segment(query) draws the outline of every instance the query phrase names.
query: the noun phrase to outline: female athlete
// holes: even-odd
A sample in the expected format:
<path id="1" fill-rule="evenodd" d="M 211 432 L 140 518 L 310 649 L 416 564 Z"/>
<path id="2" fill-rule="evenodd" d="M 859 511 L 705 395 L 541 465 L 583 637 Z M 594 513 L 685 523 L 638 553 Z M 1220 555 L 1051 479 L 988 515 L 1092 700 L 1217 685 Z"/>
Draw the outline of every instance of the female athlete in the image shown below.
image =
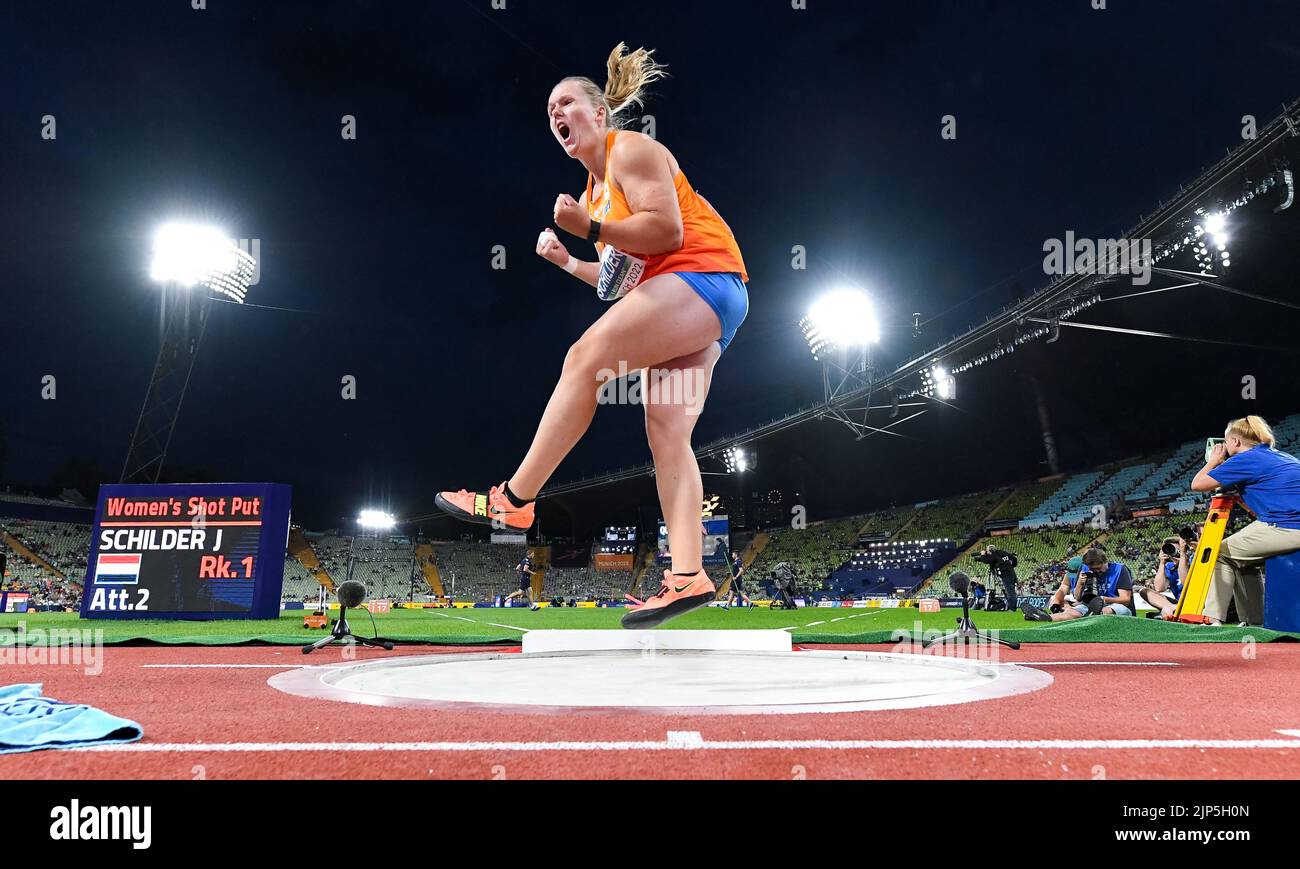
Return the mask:
<path id="1" fill-rule="evenodd" d="M 661 507 L 669 533 L 672 562 L 657 593 L 624 615 L 623 627 L 652 627 L 714 600 L 717 591 L 703 569 L 701 528 L 702 478 L 691 445 L 691 436 L 707 395 L 713 368 L 748 313 L 747 274 L 734 234 L 710 204 L 693 190 L 673 153 L 647 134 L 619 129 L 619 114 L 642 101 L 644 87 L 665 74 L 646 49 L 629 52 L 621 42 L 607 60 L 608 80 L 604 90 L 585 77 L 567 77 L 553 87 L 546 106 L 550 130 L 569 158 L 579 161 L 589 173 L 582 201 L 562 193 L 555 201 L 552 218 L 561 231 L 595 243 L 600 258 L 593 262 L 575 260 L 553 231 L 542 232 L 536 253 L 597 289 L 598 296 L 615 302 L 569 349 L 560 376 L 526 456 L 512 476 L 487 492 L 440 492 L 438 507 L 460 519 L 526 530 L 534 521 L 534 500 L 563 459 L 588 429 L 602 392 L 608 392 L 610 373 L 641 371 L 646 426 Z"/>

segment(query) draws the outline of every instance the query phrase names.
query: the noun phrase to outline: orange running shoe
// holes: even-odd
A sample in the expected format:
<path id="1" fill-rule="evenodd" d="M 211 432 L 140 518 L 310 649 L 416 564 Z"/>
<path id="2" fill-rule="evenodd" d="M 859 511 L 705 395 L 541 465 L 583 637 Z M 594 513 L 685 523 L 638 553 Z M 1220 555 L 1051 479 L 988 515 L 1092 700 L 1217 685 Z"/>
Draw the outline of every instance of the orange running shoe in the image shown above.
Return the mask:
<path id="1" fill-rule="evenodd" d="M 535 503 L 530 502 L 521 508 L 515 507 L 505 495 L 506 481 L 498 486 L 492 487 L 488 493 L 470 492 L 463 489 L 456 492 L 445 491 L 437 494 L 435 502 L 439 508 L 450 515 L 466 521 L 483 524 L 494 524 L 518 530 L 526 530 L 532 526 L 535 516 Z"/>
<path id="2" fill-rule="evenodd" d="M 653 628 L 690 611 L 706 605 L 716 599 L 716 588 L 704 570 L 690 576 L 679 576 L 672 574 L 670 570 L 665 570 L 663 582 L 658 592 L 639 605 L 632 608 L 622 617 L 621 624 L 623 628 Z"/>

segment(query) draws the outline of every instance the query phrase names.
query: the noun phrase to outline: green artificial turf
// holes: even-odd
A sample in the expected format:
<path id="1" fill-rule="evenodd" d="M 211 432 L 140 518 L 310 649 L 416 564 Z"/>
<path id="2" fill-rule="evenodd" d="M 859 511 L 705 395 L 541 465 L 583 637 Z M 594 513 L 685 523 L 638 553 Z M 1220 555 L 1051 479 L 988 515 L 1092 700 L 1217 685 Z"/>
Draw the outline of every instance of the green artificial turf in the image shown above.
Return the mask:
<path id="1" fill-rule="evenodd" d="M 948 609 L 923 615 L 913 608 L 887 609 L 824 608 L 790 611 L 705 608 L 679 618 L 659 630 L 789 629 L 795 643 L 881 644 L 933 637 L 953 629 L 960 611 Z M 0 614 L 0 646 L 14 643 L 20 622 L 27 633 L 22 641 L 30 646 L 47 644 L 50 631 L 103 631 L 102 642 L 107 645 L 137 643 L 217 645 L 260 644 L 301 645 L 322 637 L 326 632 L 302 628 L 303 612 L 295 611 L 271 620 L 174 621 L 152 620 L 84 620 L 74 613 Z M 379 634 L 397 642 L 457 645 L 509 644 L 519 642 L 525 631 L 544 629 L 618 629 L 623 610 L 606 608 L 544 609 L 399 609 L 374 616 Z M 1211 628 L 1127 617 L 1095 617 L 1054 624 L 1026 622 L 1019 613 L 976 613 L 973 618 L 980 630 L 997 631 L 1000 638 L 1025 643 L 1101 642 L 1106 643 L 1195 642 L 1238 643 L 1249 637 L 1258 642 L 1300 639 L 1300 635 L 1279 633 L 1259 628 Z M 348 616 L 355 634 L 369 637 L 374 633 L 368 613 L 352 611 Z"/>

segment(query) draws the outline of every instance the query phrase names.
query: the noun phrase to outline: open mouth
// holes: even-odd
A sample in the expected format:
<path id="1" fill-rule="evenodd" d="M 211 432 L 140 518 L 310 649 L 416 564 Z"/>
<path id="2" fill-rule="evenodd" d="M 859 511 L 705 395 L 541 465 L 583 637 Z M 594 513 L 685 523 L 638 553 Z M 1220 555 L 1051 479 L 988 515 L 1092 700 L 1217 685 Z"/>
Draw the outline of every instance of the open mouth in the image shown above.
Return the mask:
<path id="1" fill-rule="evenodd" d="M 564 147 L 569 147 L 573 144 L 572 131 L 569 125 L 564 122 L 557 122 L 556 127 L 556 131 L 561 137 Z"/>

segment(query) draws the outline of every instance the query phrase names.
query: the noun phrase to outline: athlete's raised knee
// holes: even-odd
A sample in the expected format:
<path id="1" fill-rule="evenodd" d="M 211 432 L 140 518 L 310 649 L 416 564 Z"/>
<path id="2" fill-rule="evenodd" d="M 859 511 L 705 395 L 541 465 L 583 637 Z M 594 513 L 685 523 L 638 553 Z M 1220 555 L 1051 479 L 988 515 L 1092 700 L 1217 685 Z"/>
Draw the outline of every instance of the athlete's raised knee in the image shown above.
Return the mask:
<path id="1" fill-rule="evenodd" d="M 569 374 L 578 375 L 594 379 L 600 369 L 608 366 L 608 361 L 602 358 L 606 355 L 602 342 L 586 334 L 572 344 L 566 354 L 564 365 L 564 371 Z"/>

